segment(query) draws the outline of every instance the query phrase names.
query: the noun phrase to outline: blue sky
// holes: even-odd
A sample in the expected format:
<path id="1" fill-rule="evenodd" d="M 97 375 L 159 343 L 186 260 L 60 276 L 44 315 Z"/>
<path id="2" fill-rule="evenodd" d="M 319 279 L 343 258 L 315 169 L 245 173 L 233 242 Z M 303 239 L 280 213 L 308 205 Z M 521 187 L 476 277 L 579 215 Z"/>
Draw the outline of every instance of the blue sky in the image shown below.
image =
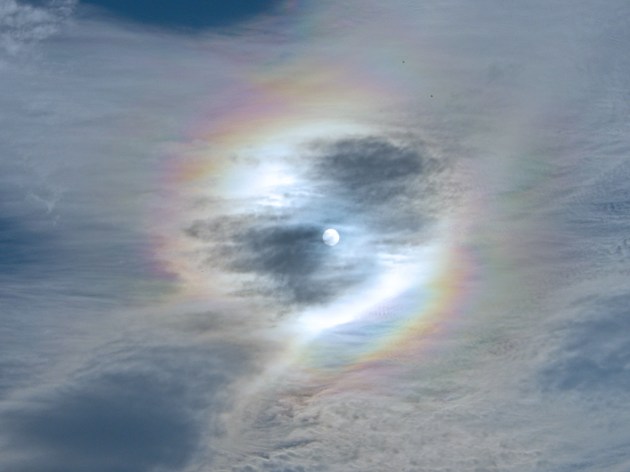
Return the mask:
<path id="1" fill-rule="evenodd" d="M 212 0 L 208 1 L 199 0 L 173 1 L 166 0 L 156 1 L 140 1 L 130 2 L 115 0 L 87 0 L 84 4 L 100 8 L 122 19 L 147 25 L 153 25 L 173 29 L 190 29 L 197 30 L 216 27 L 227 28 L 245 20 L 249 20 L 259 15 L 274 13 L 275 8 L 281 3 L 277 0 L 238 0 L 226 2 Z"/>
<path id="2" fill-rule="evenodd" d="M 228 2 L 212 0 L 189 0 L 175 1 L 169 0 L 147 1 L 142 0 L 131 2 L 115 0 L 88 0 L 81 2 L 82 7 L 89 7 L 98 9 L 98 14 L 114 16 L 113 20 L 137 23 L 147 26 L 155 26 L 168 29 L 180 30 L 199 31 L 209 28 L 228 28 L 261 15 L 268 15 L 276 13 L 282 2 L 277 0 L 235 0 Z M 22 3 L 39 7 L 45 7 L 51 3 L 46 0 L 26 0 Z"/>
<path id="3" fill-rule="evenodd" d="M 561 1 L 393 2 L 201 2 L 27 1 L 0 0 L 0 187 L 0 469 L 24 472 L 280 471 L 626 471 L 630 469 L 628 414 L 630 211 L 628 139 L 630 72 L 628 2 Z M 340 244 L 329 248 L 320 238 L 329 226 L 340 231 Z"/>

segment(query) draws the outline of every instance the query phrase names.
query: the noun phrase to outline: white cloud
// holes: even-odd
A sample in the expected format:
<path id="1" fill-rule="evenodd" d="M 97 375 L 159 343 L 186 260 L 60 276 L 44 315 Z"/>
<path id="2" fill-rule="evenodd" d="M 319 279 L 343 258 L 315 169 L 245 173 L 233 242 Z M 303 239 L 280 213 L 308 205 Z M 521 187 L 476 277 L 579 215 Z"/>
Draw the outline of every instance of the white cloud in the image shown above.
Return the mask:
<path id="1" fill-rule="evenodd" d="M 15 0 L 1 0 L 0 5 L 0 48 L 10 55 L 14 56 L 21 51 L 24 46 L 45 39 L 58 31 L 61 23 L 68 18 L 76 4 L 76 0 L 61 0 L 51 1 L 47 5 L 38 7 L 31 5 L 19 3 Z"/>

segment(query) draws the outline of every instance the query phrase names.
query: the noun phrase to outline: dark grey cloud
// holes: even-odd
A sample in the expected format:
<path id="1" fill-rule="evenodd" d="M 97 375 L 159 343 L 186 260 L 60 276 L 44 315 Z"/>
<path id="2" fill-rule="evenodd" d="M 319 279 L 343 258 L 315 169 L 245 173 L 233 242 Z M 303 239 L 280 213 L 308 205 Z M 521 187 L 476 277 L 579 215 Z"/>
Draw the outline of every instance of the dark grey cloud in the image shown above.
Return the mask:
<path id="1" fill-rule="evenodd" d="M 398 145 L 385 138 L 373 136 L 365 138 L 346 139 L 329 143 L 318 143 L 315 148 L 319 156 L 310 173 L 317 186 L 326 199 L 343 209 L 346 215 L 362 218 L 374 230 L 381 232 L 391 232 L 404 230 L 419 231 L 430 221 L 429 203 L 435 196 L 436 190 L 429 185 L 430 180 L 439 172 L 441 166 L 437 160 L 433 158 L 417 143 Z M 392 237 L 394 234 L 383 234 L 383 237 Z"/>
<path id="2" fill-rule="evenodd" d="M 150 261 L 142 256 L 144 242 L 139 232 L 104 218 L 96 212 L 87 210 L 78 202 L 82 201 L 80 195 L 68 190 L 61 192 L 39 175 L 37 167 L 30 168 L 25 163 L 26 159 L 18 152 L 10 148 L 7 153 L 14 160 L 0 163 L 0 302 L 32 299 L 34 295 L 53 288 L 55 297 L 63 294 L 74 297 L 90 297 L 94 300 L 119 301 L 133 295 L 129 280 L 151 274 Z M 75 280 L 84 280 L 84 284 L 78 284 Z"/>
<path id="3" fill-rule="evenodd" d="M 27 459 L 19 466 L 23 470 L 76 471 L 83 470 L 106 471 L 134 471 L 151 470 L 157 466 L 177 468 L 182 466 L 193 449 L 198 438 L 198 432 L 190 419 L 163 399 L 168 392 L 153 379 L 124 374 L 101 380 L 96 391 L 85 390 L 64 395 L 50 406 L 38 408 L 5 418 L 6 424 L 13 429 L 14 438 L 11 447 L 20 450 L 27 443 L 26 450 L 34 456 L 44 455 L 48 458 L 44 464 Z"/>
<path id="4" fill-rule="evenodd" d="M 141 251 L 137 235 L 110 224 L 99 223 L 87 216 L 81 224 L 66 222 L 53 224 L 44 216 L 35 212 L 20 218 L 0 215 L 0 281 L 7 280 L 0 287 L 0 299 L 32 298 L 34 289 L 41 290 L 53 289 L 68 296 L 90 298 L 94 301 L 120 301 L 132 296 L 133 287 L 128 284 L 134 277 L 143 276 L 150 273 L 150 262 L 136 255 Z M 73 283 L 76 277 L 82 277 L 84 284 Z"/>
<path id="5" fill-rule="evenodd" d="M 541 381 L 545 389 L 574 390 L 589 392 L 605 392 L 618 391 L 627 392 L 630 387 L 630 376 L 626 367 L 630 364 L 630 340 L 627 335 L 630 330 L 630 295 L 580 300 L 579 305 L 586 314 L 575 318 L 564 326 L 565 341 L 555 352 L 554 360 L 541 372 Z"/>
<path id="6" fill-rule="evenodd" d="M 43 270 L 55 261 L 59 242 L 55 224 L 56 213 L 51 206 L 47 206 L 47 201 L 51 201 L 54 197 L 50 188 L 34 181 L 33 175 L 18 164 L 21 160 L 9 149 L 6 153 L 12 156 L 17 163 L 0 162 L 0 278 L 7 275 L 11 276 L 27 274 L 31 276 Z M 3 291 L 0 287 L 0 298 Z"/>
<path id="7" fill-rule="evenodd" d="M 36 264 L 45 264 L 50 258 L 53 245 L 52 236 L 50 232 L 42 231 L 31 227 L 27 224 L 25 219 L 0 214 L 0 275 L 9 273 L 14 276 L 18 273 L 26 270 Z"/>
<path id="8" fill-rule="evenodd" d="M 422 173 L 426 165 L 423 158 L 416 150 L 398 147 L 384 139 L 373 137 L 358 139 L 347 139 L 325 145 L 322 150 L 323 155 L 315 167 L 315 173 L 322 180 L 338 187 L 352 199 L 359 203 L 368 205 L 386 203 L 408 192 L 410 180 Z"/>
<path id="9" fill-rule="evenodd" d="M 82 3 L 87 6 L 96 7 L 121 19 L 145 25 L 178 30 L 188 30 L 195 31 L 207 28 L 227 28 L 261 15 L 274 13 L 285 1 L 281 0 L 232 0 L 228 1 L 214 0 L 184 0 L 180 1 L 168 0 L 153 1 L 149 0 L 126 1 L 122 0 L 83 0 Z"/>
<path id="10" fill-rule="evenodd" d="M 177 470 L 185 466 L 200 446 L 203 434 L 221 434 L 216 415 L 226 407 L 227 397 L 226 390 L 233 375 L 242 374 L 248 364 L 245 354 L 236 347 L 217 344 L 211 347 L 199 348 L 192 347 L 180 348 L 164 346 L 133 351 L 122 345 L 108 349 L 104 359 L 93 360 L 75 374 L 73 379 L 59 387 L 39 393 L 1 413 L 0 436 L 10 452 L 0 464 L 5 470 L 65 472 L 83 471 L 132 472 L 159 470 Z"/>
<path id="11" fill-rule="evenodd" d="M 242 286 L 243 292 L 251 291 L 271 296 L 292 304 L 318 304 L 328 301 L 358 281 L 356 270 L 358 261 L 340 259 L 339 252 L 322 243 L 323 224 L 310 223 L 305 221 L 294 222 L 287 218 L 263 218 L 250 215 L 238 217 L 226 217 L 196 222 L 186 231 L 189 235 L 208 243 L 206 264 L 214 267 L 218 265 L 224 269 L 236 273 L 253 275 L 255 280 Z"/>

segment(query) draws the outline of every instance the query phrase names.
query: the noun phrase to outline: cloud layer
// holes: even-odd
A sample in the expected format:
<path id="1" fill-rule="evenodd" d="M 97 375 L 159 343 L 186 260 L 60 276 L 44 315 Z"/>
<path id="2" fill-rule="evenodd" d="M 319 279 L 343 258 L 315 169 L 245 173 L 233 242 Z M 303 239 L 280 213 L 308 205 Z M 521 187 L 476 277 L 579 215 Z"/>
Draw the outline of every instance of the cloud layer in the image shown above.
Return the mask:
<path id="1" fill-rule="evenodd" d="M 370 246 L 376 251 L 394 253 L 400 251 L 399 245 L 422 243 L 432 219 L 431 204 L 436 201 L 438 189 L 429 182 L 437 180 L 441 164 L 412 146 L 400 147 L 383 138 L 365 137 L 330 142 L 301 143 L 309 149 L 308 157 L 297 158 L 298 182 L 283 184 L 280 195 L 281 203 L 272 205 L 260 204 L 259 196 L 255 195 L 244 202 L 239 198 L 233 205 L 243 205 L 247 209 L 237 214 L 225 214 L 194 222 L 186 231 L 187 236 L 202 244 L 201 256 L 208 271 L 219 268 L 235 274 L 243 274 L 246 280 L 240 290 L 244 296 L 250 296 L 256 291 L 274 298 L 283 305 L 322 305 L 334 300 L 354 286 L 372 277 L 377 268 L 377 253 L 367 254 L 359 249 Z M 339 252 L 322 244 L 322 233 L 328 227 L 338 227 L 343 239 Z M 255 174 L 260 164 L 254 160 L 249 166 Z"/>
<path id="2" fill-rule="evenodd" d="M 408 3 L 324 2 L 312 7 L 281 2 L 233 2 L 232 8 L 192 2 L 167 16 L 138 4 L 50 2 L 0 2 L 1 72 L 0 169 L 0 469 L 23 471 L 418 471 L 519 471 L 628 470 L 628 292 L 628 91 L 628 7 L 625 2 L 526 2 L 515 6 L 496 1 Z M 342 242 L 329 248 L 320 239 L 325 228 L 338 228 Z M 309 331 L 300 322 L 319 318 L 337 323 Z"/>

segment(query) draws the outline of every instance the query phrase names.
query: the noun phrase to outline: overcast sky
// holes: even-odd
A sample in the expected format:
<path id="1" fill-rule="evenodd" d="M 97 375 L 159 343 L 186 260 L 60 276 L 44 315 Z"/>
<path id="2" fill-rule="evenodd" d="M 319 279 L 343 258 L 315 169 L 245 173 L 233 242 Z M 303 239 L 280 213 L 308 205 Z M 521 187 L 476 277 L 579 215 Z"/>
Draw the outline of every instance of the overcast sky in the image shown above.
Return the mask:
<path id="1" fill-rule="evenodd" d="M 0 0 L 0 469 L 19 472 L 235 472 L 630 471 L 630 269 L 630 5 L 625 1 L 367 1 L 238 0 L 234 1 Z M 327 228 L 338 230 L 340 243 L 329 247 L 321 238 Z"/>

